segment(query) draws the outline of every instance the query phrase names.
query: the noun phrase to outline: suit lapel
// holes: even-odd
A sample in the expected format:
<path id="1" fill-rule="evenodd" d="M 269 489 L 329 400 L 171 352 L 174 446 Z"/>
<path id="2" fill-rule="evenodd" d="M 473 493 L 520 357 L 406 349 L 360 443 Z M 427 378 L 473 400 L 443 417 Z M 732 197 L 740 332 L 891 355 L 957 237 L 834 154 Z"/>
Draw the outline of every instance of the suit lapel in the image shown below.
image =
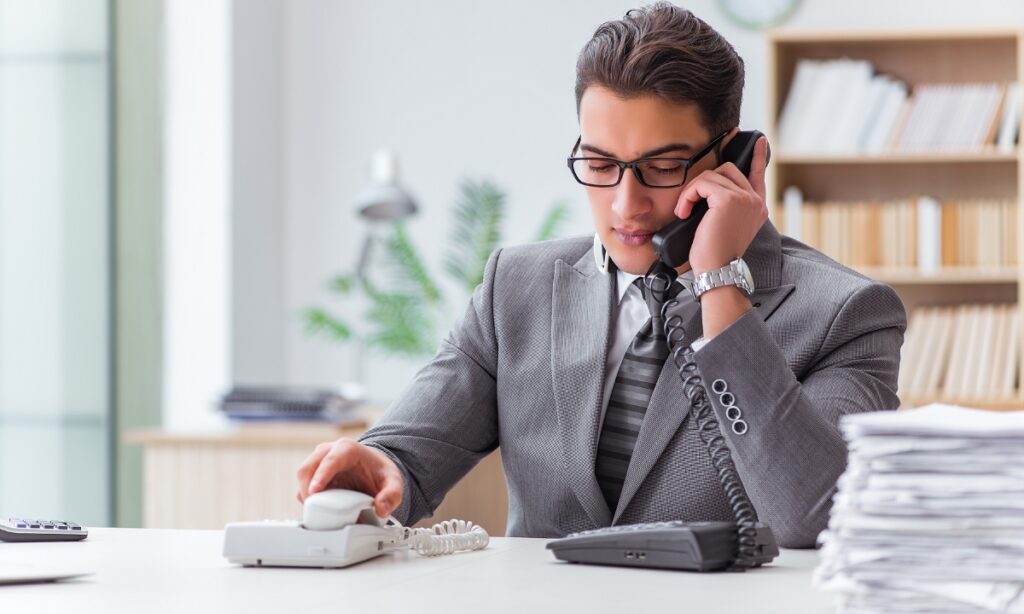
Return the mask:
<path id="1" fill-rule="evenodd" d="M 684 386 L 671 355 L 660 374 L 640 431 L 612 523 L 616 522 L 627 507 L 647 476 L 663 454 L 667 446 L 689 415 L 689 407 Z M 751 302 L 764 320 L 768 319 L 794 289 L 794 285 L 779 285 L 781 278 L 781 238 L 770 222 L 766 222 L 744 255 L 755 281 L 755 291 L 751 296 Z M 685 323 L 684 345 L 689 345 L 702 335 L 702 312 L 699 308 Z"/>
<path id="2" fill-rule="evenodd" d="M 616 277 L 600 273 L 594 264 L 592 252 L 588 251 L 578 262 L 570 264 L 562 260 L 555 262 L 552 296 L 552 376 L 556 410 L 561 438 L 563 459 L 572 489 L 588 515 L 597 527 L 610 524 L 611 513 L 602 495 L 594 473 L 604 378 Z"/>

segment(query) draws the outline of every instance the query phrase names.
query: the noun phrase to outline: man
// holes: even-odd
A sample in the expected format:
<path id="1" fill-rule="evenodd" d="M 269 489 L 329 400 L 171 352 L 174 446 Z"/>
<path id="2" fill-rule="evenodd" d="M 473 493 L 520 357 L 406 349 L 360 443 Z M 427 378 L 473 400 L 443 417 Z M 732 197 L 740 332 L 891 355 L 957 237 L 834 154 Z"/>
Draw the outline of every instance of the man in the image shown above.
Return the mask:
<path id="1" fill-rule="evenodd" d="M 694 279 L 708 282 L 697 299 L 684 289 L 668 309 L 684 327 L 683 345 L 695 345 L 693 357 L 738 472 L 760 519 L 770 525 L 781 546 L 810 547 L 825 524 L 837 478 L 844 468 L 846 450 L 836 424 L 844 413 L 896 408 L 896 381 L 906 314 L 896 294 L 777 232 L 767 218 L 764 183 L 766 142 L 757 143 L 749 178 L 719 156 L 737 130 L 743 81 L 743 61 L 719 34 L 684 9 L 661 2 L 600 26 L 578 59 L 576 93 L 581 135 L 569 162 L 575 178 L 585 185 L 597 236 L 508 248 L 493 253 L 464 317 L 382 420 L 357 442 L 341 440 L 320 445 L 298 471 L 300 500 L 327 487 L 353 488 L 374 495 L 376 511 L 408 524 L 430 514 L 450 488 L 483 457 L 500 445 L 510 495 L 509 536 L 551 537 L 602 526 L 664 520 L 731 520 L 733 514 L 690 413 L 685 387 L 666 349 L 658 294 L 635 282 L 655 261 L 651 234 L 674 219 L 687 217 L 696 201 L 706 197 L 709 210 L 700 225 L 679 281 L 689 287 Z M 754 291 L 737 275 L 748 267 Z"/>

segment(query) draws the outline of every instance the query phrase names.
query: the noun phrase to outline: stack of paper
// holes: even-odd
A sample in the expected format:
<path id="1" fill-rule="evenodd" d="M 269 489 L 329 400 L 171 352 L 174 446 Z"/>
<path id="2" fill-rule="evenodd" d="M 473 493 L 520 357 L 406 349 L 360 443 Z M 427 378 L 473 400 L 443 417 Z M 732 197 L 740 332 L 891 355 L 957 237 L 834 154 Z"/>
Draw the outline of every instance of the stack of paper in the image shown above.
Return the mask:
<path id="1" fill-rule="evenodd" d="M 1024 412 L 988 412 L 944 405 L 931 405 L 921 409 L 853 415 L 844 418 L 840 426 L 849 445 L 849 464 L 839 483 L 828 529 L 821 534 L 821 563 L 814 576 L 817 586 L 838 593 L 842 612 L 1024 612 Z"/>

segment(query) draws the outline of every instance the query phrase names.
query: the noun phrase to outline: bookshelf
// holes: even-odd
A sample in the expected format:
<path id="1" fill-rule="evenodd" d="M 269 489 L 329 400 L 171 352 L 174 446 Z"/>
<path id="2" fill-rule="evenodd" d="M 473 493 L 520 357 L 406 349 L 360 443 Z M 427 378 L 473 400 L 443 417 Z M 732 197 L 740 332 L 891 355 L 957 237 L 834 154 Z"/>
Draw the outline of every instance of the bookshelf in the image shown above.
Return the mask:
<path id="1" fill-rule="evenodd" d="M 778 225 L 783 211 L 783 193 L 789 185 L 798 187 L 807 203 L 888 201 L 916 196 L 929 196 L 944 202 L 983 199 L 1005 200 L 1016 213 L 1012 228 L 1016 233 L 1003 242 L 1015 257 L 1013 264 L 981 266 L 944 266 L 926 272 L 916 267 L 871 266 L 852 267 L 873 278 L 895 287 L 911 316 L 919 307 L 951 307 L 964 304 L 1012 305 L 1017 318 L 1024 318 L 1024 217 L 1021 212 L 1024 165 L 1020 144 L 999 148 L 993 144 L 957 149 L 908 150 L 889 141 L 882 151 L 811 151 L 780 147 L 780 122 L 801 60 L 832 61 L 846 58 L 870 62 L 876 74 L 884 74 L 904 84 L 912 96 L 920 85 L 951 84 L 961 88 L 980 83 L 1024 82 L 1024 32 L 1006 28 L 969 29 L 840 31 L 835 32 L 779 30 L 768 32 L 768 102 L 770 125 L 765 127 L 773 146 L 773 159 L 768 171 L 768 206 Z M 1024 382 L 1024 364 L 1017 350 L 1015 380 L 1011 393 L 990 395 L 936 392 L 908 394 L 901 387 L 900 396 L 905 407 L 938 401 L 998 409 L 1024 408 L 1020 382 Z M 1009 97 L 1004 92 L 998 113 L 1003 114 Z M 1020 98 L 1009 105 L 1019 118 Z M 1023 339 L 1016 338 L 1017 348 L 1024 347 Z M 1014 337 L 1023 336 L 1019 325 Z M 984 384 L 968 388 L 985 389 Z"/>

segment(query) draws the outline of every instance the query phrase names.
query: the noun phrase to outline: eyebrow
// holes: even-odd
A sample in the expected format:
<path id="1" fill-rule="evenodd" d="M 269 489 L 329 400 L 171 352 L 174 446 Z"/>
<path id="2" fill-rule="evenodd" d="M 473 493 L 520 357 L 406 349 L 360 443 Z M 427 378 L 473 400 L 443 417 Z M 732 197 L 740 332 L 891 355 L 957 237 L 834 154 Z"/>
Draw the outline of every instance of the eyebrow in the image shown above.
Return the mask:
<path id="1" fill-rule="evenodd" d="M 689 144 L 681 143 L 674 143 L 645 152 L 636 159 L 655 157 L 668 152 L 675 151 L 692 152 L 696 149 Z M 594 146 L 585 144 L 580 144 L 580 150 L 597 154 L 601 156 L 615 159 L 616 158 L 612 153 Z"/>

